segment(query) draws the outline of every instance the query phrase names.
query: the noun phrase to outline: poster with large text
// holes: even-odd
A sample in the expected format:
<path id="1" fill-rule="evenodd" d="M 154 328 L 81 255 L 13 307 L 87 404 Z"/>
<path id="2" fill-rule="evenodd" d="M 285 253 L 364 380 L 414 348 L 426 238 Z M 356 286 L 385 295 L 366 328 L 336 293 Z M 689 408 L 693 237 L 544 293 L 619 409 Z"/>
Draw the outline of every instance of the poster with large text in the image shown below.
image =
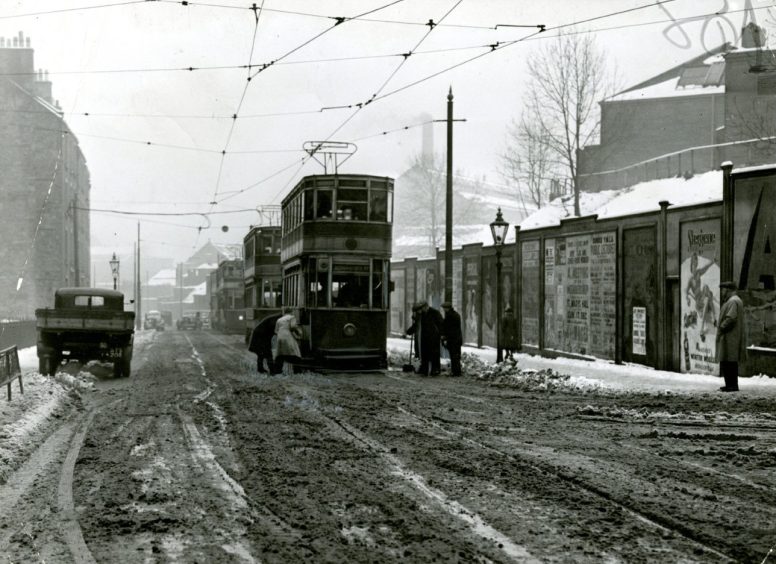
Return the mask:
<path id="1" fill-rule="evenodd" d="M 721 223 L 719 218 L 681 223 L 680 232 L 680 294 L 681 316 L 681 371 L 710 374 L 719 373 L 715 357 L 715 345 L 720 304 L 719 299 L 720 267 L 719 269 Z"/>
<path id="2" fill-rule="evenodd" d="M 521 300 L 521 321 L 522 343 L 535 346 L 539 345 L 539 306 L 540 240 L 523 241 L 521 251 L 522 255 Z"/>
<path id="3" fill-rule="evenodd" d="M 736 178 L 734 186 L 733 251 L 734 278 L 740 288 L 738 293 L 744 303 L 747 344 L 769 352 L 776 351 L 776 174 L 761 175 L 750 177 Z"/>
<path id="4" fill-rule="evenodd" d="M 615 352 L 616 286 L 616 232 L 604 232 L 591 234 L 589 271 L 590 275 L 590 305 L 589 354 L 600 358 L 613 359 Z"/>

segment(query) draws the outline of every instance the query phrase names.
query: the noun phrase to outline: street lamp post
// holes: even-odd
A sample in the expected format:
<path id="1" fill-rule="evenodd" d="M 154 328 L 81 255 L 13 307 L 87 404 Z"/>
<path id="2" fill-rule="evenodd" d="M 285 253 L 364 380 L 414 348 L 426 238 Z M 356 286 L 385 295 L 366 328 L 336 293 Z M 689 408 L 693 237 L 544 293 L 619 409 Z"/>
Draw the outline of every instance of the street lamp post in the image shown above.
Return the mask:
<path id="1" fill-rule="evenodd" d="M 503 245 L 509 228 L 509 223 L 504 220 L 499 206 L 496 218 L 490 225 L 492 235 L 496 252 L 497 285 L 496 292 L 496 308 L 497 312 L 496 335 L 497 353 L 496 360 L 497 364 L 503 361 L 501 342 L 502 304 L 502 277 L 501 279 L 502 266 L 501 257 Z"/>
<path id="2" fill-rule="evenodd" d="M 116 256 L 115 252 L 114 252 L 110 261 L 109 261 L 113 278 L 113 289 L 117 291 L 117 283 L 119 276 L 119 272 L 120 260 Z"/>

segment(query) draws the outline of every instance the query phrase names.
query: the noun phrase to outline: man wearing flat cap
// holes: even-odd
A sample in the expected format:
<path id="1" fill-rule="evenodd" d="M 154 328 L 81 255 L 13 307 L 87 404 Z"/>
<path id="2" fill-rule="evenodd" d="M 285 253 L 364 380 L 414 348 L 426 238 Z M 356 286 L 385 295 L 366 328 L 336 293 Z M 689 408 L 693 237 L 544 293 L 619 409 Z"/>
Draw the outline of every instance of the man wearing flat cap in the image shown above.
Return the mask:
<path id="1" fill-rule="evenodd" d="M 716 349 L 717 359 L 720 365 L 720 374 L 724 379 L 725 385 L 719 389 L 724 392 L 738 392 L 738 376 L 739 362 L 746 358 L 746 345 L 744 321 L 744 312 L 742 300 L 736 295 L 737 285 L 732 281 L 725 281 L 720 284 L 721 300 L 723 304 L 720 309 L 719 322 L 716 339 Z"/>
<path id="2" fill-rule="evenodd" d="M 462 336 L 461 319 L 459 314 L 454 309 L 451 302 L 444 302 L 441 306 L 444 312 L 444 319 L 442 323 L 442 339 L 444 344 L 448 350 L 451 362 L 450 367 L 452 376 L 461 376 L 461 358 Z"/>

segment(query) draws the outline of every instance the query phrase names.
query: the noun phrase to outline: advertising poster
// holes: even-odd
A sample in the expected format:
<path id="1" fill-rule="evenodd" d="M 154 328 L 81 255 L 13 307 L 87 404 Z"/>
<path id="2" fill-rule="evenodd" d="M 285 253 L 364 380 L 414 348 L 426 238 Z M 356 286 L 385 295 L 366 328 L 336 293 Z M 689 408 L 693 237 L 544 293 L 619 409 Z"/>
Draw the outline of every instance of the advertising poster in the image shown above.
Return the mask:
<path id="1" fill-rule="evenodd" d="M 719 265 L 721 223 L 719 219 L 704 220 L 682 223 L 680 231 L 680 280 L 682 372 L 717 374 L 718 370 L 715 355 L 715 345 L 720 304 L 719 297 L 720 270 Z"/>
<path id="2" fill-rule="evenodd" d="M 649 320 L 656 319 L 657 289 L 657 277 L 656 230 L 654 226 L 631 228 L 623 230 L 623 321 L 623 331 L 622 342 L 623 360 L 655 366 L 656 323 L 650 323 Z M 633 346 L 633 312 L 635 307 L 645 307 L 647 320 L 645 354 L 635 354 Z"/>
<path id="3" fill-rule="evenodd" d="M 464 290 L 464 311 L 462 315 L 464 335 L 464 342 L 472 344 L 479 345 L 479 337 L 478 333 L 479 319 L 479 257 L 464 258 L 465 277 Z"/>
<path id="4" fill-rule="evenodd" d="M 647 314 L 645 307 L 634 307 L 632 314 L 632 351 L 634 355 L 646 355 L 646 336 Z"/>
<path id="5" fill-rule="evenodd" d="M 461 280 L 462 282 L 462 266 L 463 260 L 460 256 L 453 259 L 453 305 L 455 310 L 460 314 L 463 310 L 463 296 Z"/>
<path id="6" fill-rule="evenodd" d="M 405 295 L 405 274 L 404 270 L 392 270 L 391 275 L 394 285 L 394 290 L 391 296 L 391 302 L 399 305 L 398 309 L 391 307 L 391 331 L 402 335 L 411 323 L 406 322 L 408 319 L 406 311 L 412 311 L 404 309 L 406 304 Z"/>
<path id="7" fill-rule="evenodd" d="M 496 261 L 494 256 L 482 256 L 482 301 L 481 318 L 482 344 L 488 346 L 496 346 L 496 326 L 497 322 L 496 301 L 496 285 L 497 281 L 496 268 Z"/>
<path id="8" fill-rule="evenodd" d="M 521 317 L 522 343 L 535 346 L 539 344 L 539 281 L 540 240 L 524 241 L 521 248 L 522 256 L 522 288 Z"/>
<path id="9" fill-rule="evenodd" d="M 590 257 L 591 235 L 581 235 L 566 238 L 567 272 L 566 303 L 566 351 L 585 355 L 589 353 L 590 307 Z"/>
<path id="10" fill-rule="evenodd" d="M 748 345 L 776 350 L 776 219 L 776 174 L 746 178 L 736 178 L 733 192 L 734 202 L 733 230 L 734 234 L 733 253 L 734 272 L 740 289 L 738 293 L 744 303 Z"/>
<path id="11" fill-rule="evenodd" d="M 545 239 L 545 245 L 544 262 L 545 266 L 544 287 L 545 288 L 544 319 L 545 339 L 544 344 L 545 348 L 558 350 L 558 343 L 556 337 L 558 329 L 556 318 L 556 293 L 555 270 L 555 239 Z"/>
<path id="12" fill-rule="evenodd" d="M 616 304 L 616 232 L 605 232 L 592 234 L 590 250 L 590 316 L 589 335 L 590 339 L 589 354 L 606 359 L 613 359 L 614 355 Z"/>

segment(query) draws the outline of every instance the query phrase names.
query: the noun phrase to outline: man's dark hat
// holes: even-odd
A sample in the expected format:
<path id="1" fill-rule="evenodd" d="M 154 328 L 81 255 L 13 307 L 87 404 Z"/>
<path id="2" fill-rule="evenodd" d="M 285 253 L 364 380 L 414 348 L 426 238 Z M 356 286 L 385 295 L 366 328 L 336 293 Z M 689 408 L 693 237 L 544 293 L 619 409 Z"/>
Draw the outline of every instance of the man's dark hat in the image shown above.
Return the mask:
<path id="1" fill-rule="evenodd" d="M 728 281 L 721 282 L 719 286 L 721 288 L 725 288 L 734 290 L 738 290 L 737 285 L 734 281 Z"/>
<path id="2" fill-rule="evenodd" d="M 452 309 L 452 303 L 450 302 L 445 302 L 441 304 L 441 307 L 445 309 Z"/>
<path id="3" fill-rule="evenodd" d="M 505 310 L 505 312 L 511 312 L 513 311 L 511 307 L 512 306 L 507 306 Z"/>
<path id="4" fill-rule="evenodd" d="M 413 312 L 418 311 L 422 308 L 423 304 L 422 302 L 415 302 L 412 307 L 412 310 Z"/>

